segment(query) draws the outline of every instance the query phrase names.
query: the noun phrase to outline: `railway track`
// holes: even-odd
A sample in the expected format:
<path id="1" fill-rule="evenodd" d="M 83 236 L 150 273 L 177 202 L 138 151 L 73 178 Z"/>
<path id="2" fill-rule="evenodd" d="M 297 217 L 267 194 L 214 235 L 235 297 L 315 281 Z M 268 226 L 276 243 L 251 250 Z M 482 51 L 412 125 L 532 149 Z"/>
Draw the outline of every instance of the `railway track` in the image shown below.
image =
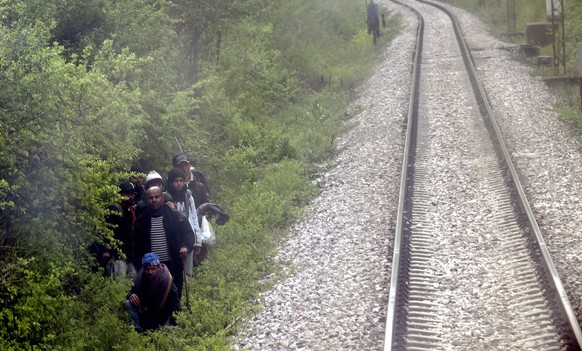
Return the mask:
<path id="1" fill-rule="evenodd" d="M 505 146 L 485 94 L 478 80 L 469 50 L 463 39 L 455 18 L 442 7 L 422 2 L 402 3 L 418 13 L 419 21 L 403 166 L 384 347 L 385 350 L 580 350 L 582 334 Z M 454 88 L 453 94 L 442 92 L 444 84 Z"/>

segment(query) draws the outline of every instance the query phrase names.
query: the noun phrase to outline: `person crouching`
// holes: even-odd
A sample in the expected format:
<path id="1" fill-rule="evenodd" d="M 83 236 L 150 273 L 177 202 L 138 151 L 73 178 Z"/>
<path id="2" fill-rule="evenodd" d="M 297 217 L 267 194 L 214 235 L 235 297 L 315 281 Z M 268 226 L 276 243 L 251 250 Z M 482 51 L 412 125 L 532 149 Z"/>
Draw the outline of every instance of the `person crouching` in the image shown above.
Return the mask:
<path id="1" fill-rule="evenodd" d="M 142 259 L 142 267 L 134 278 L 133 285 L 127 296 L 125 307 L 132 320 L 135 330 L 139 332 L 156 329 L 162 326 L 173 324 L 172 314 L 177 311 L 181 311 L 180 300 L 178 296 L 178 290 L 173 281 L 173 277 L 167 267 L 161 263 L 159 257 L 154 253 L 146 253 Z"/>

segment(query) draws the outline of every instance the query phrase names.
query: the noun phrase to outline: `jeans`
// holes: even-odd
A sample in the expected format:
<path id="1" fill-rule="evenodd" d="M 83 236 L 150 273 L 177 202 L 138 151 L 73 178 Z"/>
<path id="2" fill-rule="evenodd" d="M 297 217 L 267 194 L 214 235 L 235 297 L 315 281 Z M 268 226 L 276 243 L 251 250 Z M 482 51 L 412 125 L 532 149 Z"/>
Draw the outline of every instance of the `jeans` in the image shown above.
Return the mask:
<path id="1" fill-rule="evenodd" d="M 128 300 L 126 300 L 125 307 L 131 319 L 134 326 L 135 331 L 140 333 L 146 330 L 156 329 L 160 326 L 166 326 L 171 325 L 171 315 L 162 323 L 159 322 L 155 316 L 150 313 L 144 313 L 140 311 L 139 307 L 135 306 Z"/>

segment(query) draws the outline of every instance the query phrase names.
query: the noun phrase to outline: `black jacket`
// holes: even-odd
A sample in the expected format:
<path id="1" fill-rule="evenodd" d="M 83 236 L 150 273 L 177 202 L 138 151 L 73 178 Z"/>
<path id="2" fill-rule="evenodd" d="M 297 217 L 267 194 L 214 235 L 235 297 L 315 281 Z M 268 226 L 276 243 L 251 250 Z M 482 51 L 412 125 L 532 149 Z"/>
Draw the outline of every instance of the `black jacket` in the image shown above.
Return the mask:
<path id="1" fill-rule="evenodd" d="M 191 179 L 187 185 L 188 189 L 190 189 L 196 205 L 197 207 L 210 201 L 211 194 L 206 181 L 204 174 L 198 171 L 193 170 L 191 173 Z"/>
<path id="2" fill-rule="evenodd" d="M 120 242 L 120 248 L 127 258 L 127 260 L 133 263 L 134 257 L 133 229 L 135 218 L 135 207 L 131 204 L 123 201 L 107 207 L 112 213 L 107 216 L 106 221 L 108 224 L 114 226 L 114 238 Z M 121 259 L 119 250 L 112 248 L 114 247 L 107 238 L 104 242 L 95 242 L 90 246 L 90 251 L 96 258 L 99 264 L 104 267 L 112 259 L 116 260 Z M 103 256 L 104 253 L 110 253 L 110 260 L 104 260 Z"/>
<path id="3" fill-rule="evenodd" d="M 118 202 L 114 205 L 110 206 L 109 208 L 113 213 L 106 218 L 106 222 L 117 227 L 114 230 L 114 239 L 121 241 L 121 249 L 129 261 L 133 261 L 133 231 L 134 223 L 136 219 L 135 210 L 133 203 L 130 204 L 123 202 Z M 118 250 L 112 250 L 113 256 L 116 259 L 120 259 Z"/>
<path id="4" fill-rule="evenodd" d="M 169 253 L 173 266 L 182 267 L 182 260 L 179 253 L 181 247 L 186 247 L 190 253 L 194 243 L 194 234 L 187 218 L 177 211 L 164 204 L 163 208 L 164 228 L 166 235 Z M 146 253 L 151 252 L 151 226 L 152 210 L 148 207 L 141 216 L 137 220 L 135 226 L 135 253 L 134 266 L 138 271 L 141 267 L 141 259 Z"/>

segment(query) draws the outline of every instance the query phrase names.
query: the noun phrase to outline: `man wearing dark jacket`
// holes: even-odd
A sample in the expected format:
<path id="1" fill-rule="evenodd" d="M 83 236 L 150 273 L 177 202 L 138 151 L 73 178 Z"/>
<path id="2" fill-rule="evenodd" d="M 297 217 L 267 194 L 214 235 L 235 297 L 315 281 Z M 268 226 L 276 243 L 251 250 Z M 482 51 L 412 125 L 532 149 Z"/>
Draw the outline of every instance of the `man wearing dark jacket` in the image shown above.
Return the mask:
<path id="1" fill-rule="evenodd" d="M 143 256 L 141 263 L 142 267 L 134 279 L 133 285 L 127 296 L 127 300 L 125 306 L 132 320 L 135 330 L 138 332 L 155 329 L 164 325 L 170 325 L 172 320 L 172 313 L 181 309 L 177 288 L 173 282 L 173 278 L 167 267 L 161 263 L 159 257 L 154 253 L 148 253 Z"/>
<path id="2" fill-rule="evenodd" d="M 187 186 L 191 191 L 196 205 L 199 206 L 210 201 L 210 191 L 204 174 L 194 169 L 189 162 L 188 158 L 185 154 L 181 154 L 173 158 L 173 166 L 180 169 L 184 172 L 184 180 Z"/>
<path id="3" fill-rule="evenodd" d="M 174 279 L 175 284 L 178 290 L 178 296 L 180 299 L 182 290 L 184 269 L 183 260 L 192 250 L 194 242 L 194 234 L 187 218 L 177 211 L 167 206 L 164 202 L 164 195 L 159 187 L 155 186 L 149 188 L 146 192 L 147 203 L 148 207 L 136 222 L 135 229 L 135 257 L 141 257 L 146 253 L 153 252 L 159 256 L 161 262 L 168 267 Z M 141 268 L 141 262 L 134 262 L 136 269 Z"/>

